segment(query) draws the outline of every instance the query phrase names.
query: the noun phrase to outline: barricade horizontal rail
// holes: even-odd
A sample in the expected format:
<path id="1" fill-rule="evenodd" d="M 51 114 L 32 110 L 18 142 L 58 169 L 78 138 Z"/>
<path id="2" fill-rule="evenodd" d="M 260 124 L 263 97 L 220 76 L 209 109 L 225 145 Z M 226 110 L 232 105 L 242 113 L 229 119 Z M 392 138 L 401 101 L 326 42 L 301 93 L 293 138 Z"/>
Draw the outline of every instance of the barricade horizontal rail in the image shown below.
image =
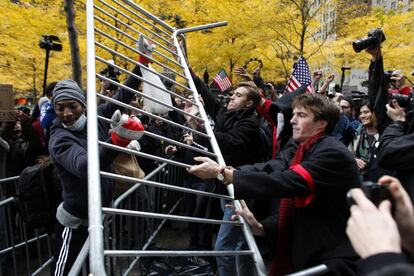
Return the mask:
<path id="1" fill-rule="evenodd" d="M 167 24 L 162 20 L 156 17 L 149 12 L 145 10 L 145 9 L 133 2 L 128 0 L 121 0 L 126 4 L 127 4 L 132 7 L 136 10 L 140 12 L 142 14 L 146 16 L 147 17 L 140 16 L 136 14 L 140 19 L 161 31 L 168 36 L 169 35 L 168 31 L 172 33 L 175 29 Z M 167 30 L 167 31 L 165 31 L 164 31 L 160 28 L 156 27 L 155 25 L 150 22 L 153 21 Z M 150 18 L 150 20 L 146 19 L 146 18 Z M 119 1 L 114 1 L 117 2 Z"/>
<path id="2" fill-rule="evenodd" d="M 42 239 L 49 238 L 49 234 L 44 234 L 37 237 L 32 238 L 26 241 L 24 241 L 18 244 L 16 244 L 11 247 L 1 250 L 0 249 L 0 254 L 8 253 L 9 252 L 13 250 L 18 249 L 22 247 L 37 241 Z"/>
<path id="3" fill-rule="evenodd" d="M 129 29 L 135 33 L 139 35 L 143 35 L 145 38 L 153 43 L 158 46 L 164 46 L 159 43 L 135 29 L 128 24 L 119 19 L 100 8 L 95 6 L 95 9 L 114 20 L 115 22 L 119 23 L 125 27 Z M 176 61 L 166 56 L 162 53 L 154 49 L 154 53 L 163 57 L 163 58 L 177 66 L 181 67 L 183 66 Z M 165 49 L 168 49 L 168 51 L 170 54 L 174 52 L 165 47 Z"/>
<path id="4" fill-rule="evenodd" d="M 1 179 L 0 180 L 0 186 L 3 183 L 11 183 L 18 180 L 19 178 L 19 176 L 12 176 L 14 177 L 9 177 Z"/>
<path id="5" fill-rule="evenodd" d="M 143 64 L 116 51 L 99 42 L 95 42 L 95 45 L 112 54 L 118 56 L 127 61 L 142 68 L 145 67 Z M 190 88 L 162 74 L 155 71 L 152 72 L 160 78 L 172 83 L 177 86 L 186 90 L 186 91 L 193 92 Z M 182 97 L 182 99 L 192 103 L 192 104 L 196 105 L 196 103 L 189 100 L 182 96 L 178 94 L 174 95 L 177 97 Z M 129 71 L 124 70 L 125 73 L 129 74 Z"/>
<path id="6" fill-rule="evenodd" d="M 160 214 L 147 212 L 127 210 L 118 209 L 110 208 L 102 208 L 104 213 L 114 215 L 127 215 L 147 218 L 164 219 L 187 222 L 207 223 L 212 224 L 226 224 L 236 226 L 242 226 L 243 224 L 239 222 L 235 221 L 228 221 L 209 219 L 202 218 L 173 215 Z"/>
<path id="7" fill-rule="evenodd" d="M 105 256 L 134 256 L 138 255 L 142 257 L 149 257 L 172 256 L 186 256 L 190 257 L 197 256 L 228 256 L 230 255 L 234 256 L 247 255 L 251 255 L 255 253 L 250 250 L 228 251 L 199 251 L 167 250 L 162 251 L 152 250 L 144 250 L 146 251 L 140 250 L 105 250 L 104 252 Z"/>
<path id="8" fill-rule="evenodd" d="M 13 197 L 9 197 L 11 198 L 8 198 L 0 202 L 0 207 L 1 207 L 8 204 L 12 202 L 15 202 L 15 198 Z"/>
<path id="9" fill-rule="evenodd" d="M 98 74 L 96 75 L 98 79 L 107 81 L 112 84 L 118 87 L 141 96 L 142 92 L 140 92 L 132 88 L 126 86 L 120 83 L 114 81 L 100 74 Z M 195 105 L 196 106 L 197 106 L 196 103 L 195 103 L 188 99 L 182 96 L 177 94 L 177 96 L 176 97 L 184 101 Z M 150 96 L 146 95 L 146 97 L 142 96 L 145 98 L 151 98 Z"/>
<path id="10" fill-rule="evenodd" d="M 199 117 L 195 115 L 184 111 L 177 108 L 164 103 L 163 102 L 156 99 L 143 93 L 133 89 L 129 88 L 130 89 L 125 89 L 127 90 L 130 92 L 131 92 L 144 98 L 146 98 L 163 106 L 168 107 L 173 110 L 179 113 L 180 114 L 187 115 L 185 116 L 191 117 L 197 120 L 201 121 L 203 120 Z M 127 86 L 116 84 L 113 83 L 117 83 L 99 74 L 97 74 L 97 77 L 102 80 L 105 80 L 116 86 L 121 87 L 125 87 Z"/>
<path id="11" fill-rule="evenodd" d="M 108 143 L 99 141 L 99 144 L 105 147 L 125 153 L 149 159 L 159 162 L 163 162 L 174 165 L 184 168 L 189 168 L 192 166 L 191 165 L 165 158 L 164 158 L 149 154 L 126 148 Z"/>
<path id="12" fill-rule="evenodd" d="M 136 78 L 156 88 L 160 89 L 160 90 L 169 94 L 176 97 L 183 98 L 187 101 L 190 101 L 184 97 L 165 88 L 158 85 L 154 84 L 151 82 L 142 77 L 135 74 L 119 66 L 115 65 L 104 59 L 98 56 L 95 57 L 95 58 L 106 65 L 118 69 L 118 70 Z M 135 62 L 131 59 L 129 59 L 130 62 L 141 67 L 141 70 L 145 70 L 149 71 L 149 70 L 149 69 L 138 62 Z M 170 80 L 169 79 L 168 77 L 164 77 L 162 78 Z M 196 101 L 192 103 L 196 105 L 197 107 L 197 105 Z M 154 72 L 152 71 L 150 71 L 150 72 Z M 157 75 L 160 76 L 160 74 Z"/>
<path id="13" fill-rule="evenodd" d="M 230 200 L 233 200 L 233 198 L 229 196 L 213 193 L 201 191 L 193 189 L 176 186 L 161 183 L 153 181 L 120 175 L 103 171 L 101 171 L 101 176 L 116 180 L 124 181 L 132 183 L 138 183 L 153 187 L 162 188 L 168 190 L 174 191 L 183 192 L 215 198 Z"/>
<path id="14" fill-rule="evenodd" d="M 214 153 L 192 146 L 186 144 L 157 134 L 146 131 L 144 131 L 144 135 L 160 140 L 162 140 L 165 142 L 184 148 L 194 151 L 201 153 L 199 154 L 207 155 L 214 158 L 218 157 Z M 98 116 L 99 119 L 104 121 L 108 123 L 109 123 L 113 122 L 109 119 L 101 116 Z"/>
<path id="15" fill-rule="evenodd" d="M 129 196 L 139 188 L 142 184 L 135 181 L 134 179 L 135 184 L 127 190 L 122 194 L 114 201 L 113 208 L 118 208 L 118 207 L 123 201 L 127 199 L 128 195 Z M 143 180 L 148 180 L 152 178 L 163 169 L 167 166 L 167 163 L 162 163 L 155 169 L 152 172 L 145 176 Z M 105 172 L 101 172 L 101 174 L 105 174 Z M 126 177 L 128 176 L 124 176 L 122 177 Z"/>
<path id="16" fill-rule="evenodd" d="M 137 13 L 133 10 L 123 5 L 122 5 L 119 1 L 115 0 L 113 2 L 118 4 L 119 5 L 124 9 L 128 11 L 135 16 L 136 16 L 141 20 L 156 30 L 162 33 L 167 37 L 169 38 L 170 37 L 170 33 L 168 32 L 172 32 L 174 28 L 172 28 L 166 24 L 161 20 L 157 20 L 155 23 L 156 23 L 168 30 L 166 30 L 159 28 L 154 23 Z M 125 3 L 129 5 L 135 9 L 135 10 L 141 12 L 145 10 L 140 10 L 136 9 L 137 5 L 134 3 L 130 1 L 125 1 L 121 0 Z M 170 44 L 171 46 L 175 45 L 171 42 L 167 40 L 166 42 Z M 135 20 L 132 21 L 139 23 L 139 21 Z"/>
<path id="17" fill-rule="evenodd" d="M 51 261 L 51 248 L 50 235 L 43 228 L 35 229 L 29 228 L 24 220 L 16 208 L 16 198 L 14 197 L 17 193 L 19 175 L 14 177 L 4 178 L 0 180 L 0 200 L 3 196 L 4 199 L 0 201 L 0 275 L 36 275 L 45 269 Z M 5 198 L 6 194 L 10 197 Z"/>
<path id="18" fill-rule="evenodd" d="M 184 75 L 175 70 L 168 66 L 147 55 L 146 55 L 135 48 L 130 46 L 127 44 L 121 41 L 110 36 L 111 35 L 102 30 L 98 28 L 94 28 L 97 33 L 102 35 L 117 43 L 118 44 L 123 46 L 129 50 L 137 54 L 139 54 L 143 56 L 155 64 L 174 73 L 175 74 L 188 81 L 188 78 Z M 114 26 L 110 24 L 99 18 L 95 18 L 99 21 L 113 30 L 122 32 L 125 36 L 129 37 L 132 41 L 133 37 L 120 30 Z"/>
<path id="19" fill-rule="evenodd" d="M 148 28 L 142 24 L 138 22 L 137 23 L 137 24 L 152 35 L 158 38 L 159 38 L 165 42 L 171 47 L 175 47 L 169 40 L 164 38 L 157 33 Z M 111 6 L 104 1 L 102 0 L 98 0 L 99 2 L 103 4 L 109 8 L 113 11 L 117 12 L 120 15 L 124 16 L 127 20 L 132 21 L 134 21 L 134 19 L 121 11 L 120 9 L 117 9 Z M 159 43 L 155 40 L 146 35 L 143 36 L 148 39 L 155 44 L 160 47 L 174 55 L 178 56 L 177 55 L 174 51 L 172 51 L 167 47 Z"/>
<path id="20" fill-rule="evenodd" d="M 112 98 L 105 96 L 101 94 L 98 94 L 98 97 L 105 100 L 116 104 L 127 109 L 141 113 L 150 117 L 150 118 L 157 119 L 173 126 L 196 134 L 206 138 L 211 138 L 211 137 L 204 133 L 193 129 L 175 122 L 153 114 L 142 109 L 131 106 L 127 104 L 125 104 Z"/>
<path id="21" fill-rule="evenodd" d="M 293 273 L 285 275 L 287 276 L 310 276 L 323 275 L 330 272 L 327 266 L 323 264 L 322 264 L 320 265 L 303 270 Z"/>

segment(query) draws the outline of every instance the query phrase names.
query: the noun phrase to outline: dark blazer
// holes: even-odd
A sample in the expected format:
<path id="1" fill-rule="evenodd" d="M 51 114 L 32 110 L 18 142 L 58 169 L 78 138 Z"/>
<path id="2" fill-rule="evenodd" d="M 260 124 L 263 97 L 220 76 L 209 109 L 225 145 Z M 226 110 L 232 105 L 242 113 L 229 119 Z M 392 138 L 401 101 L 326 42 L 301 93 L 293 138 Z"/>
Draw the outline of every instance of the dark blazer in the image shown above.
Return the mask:
<path id="1" fill-rule="evenodd" d="M 351 264 L 350 274 L 353 270 L 352 261 L 357 259 L 357 255 L 353 250 L 345 232 L 347 220 L 349 216 L 349 207 L 346 200 L 346 194 L 350 188 L 359 187 L 360 183 L 358 168 L 352 155 L 344 145 L 332 136 L 323 136 L 306 152 L 300 165 L 313 180 L 314 186 L 313 200 L 307 206 L 295 208 L 294 220 L 292 232 L 293 242 L 292 249 L 294 269 L 299 270 L 325 263 L 333 272 L 339 266 L 342 272 L 343 266 L 347 267 Z M 246 199 L 283 198 L 290 197 L 294 198 L 310 196 L 309 181 L 290 167 L 297 145 L 292 140 L 276 159 L 263 163 L 239 167 L 234 173 L 233 180 L 235 195 L 237 199 L 242 198 Z M 276 226 L 271 231 L 269 227 L 266 231 L 267 235 L 277 236 Z"/>

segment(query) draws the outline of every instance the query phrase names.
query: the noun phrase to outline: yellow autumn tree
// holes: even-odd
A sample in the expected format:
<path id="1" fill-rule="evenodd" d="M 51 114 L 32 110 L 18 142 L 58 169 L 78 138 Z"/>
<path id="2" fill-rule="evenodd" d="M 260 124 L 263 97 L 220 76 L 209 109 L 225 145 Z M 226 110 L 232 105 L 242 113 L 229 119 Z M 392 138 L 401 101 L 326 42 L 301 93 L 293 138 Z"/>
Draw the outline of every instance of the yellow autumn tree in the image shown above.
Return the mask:
<path id="1" fill-rule="evenodd" d="M 62 41 L 63 49 L 61 52 L 51 51 L 50 55 L 48 75 L 48 82 L 71 78 L 71 66 L 70 53 L 66 28 L 66 24 L 63 9 L 63 1 L 59 1 L 55 0 L 51 1 L 44 0 L 42 1 L 31 1 L 27 3 L 23 2 L 13 3 L 9 1 L 1 1 L 0 4 L 2 23 L 0 27 L 0 54 L 2 58 L 0 61 L 0 83 L 12 84 L 19 95 L 38 97 L 42 92 L 43 78 L 45 58 L 45 50 L 40 48 L 38 44 L 43 34 L 57 35 Z M 80 45 L 81 54 L 84 58 L 86 48 L 83 30 L 81 34 Z M 80 26 L 84 26 L 85 16 L 79 16 Z"/>
<path id="2" fill-rule="evenodd" d="M 355 54 L 351 45 L 355 39 L 366 36 L 367 30 L 380 26 L 385 32 L 387 39 L 383 44 L 386 69 L 401 68 L 406 72 L 411 70 L 413 55 L 413 13 L 385 12 L 379 9 L 369 10 L 363 5 L 356 6 L 359 1 L 331 0 L 320 1 L 321 6 L 315 7 L 312 0 L 226 0 L 222 1 L 210 0 L 135 0 L 136 3 L 174 27 L 179 28 L 189 27 L 222 21 L 228 21 L 228 26 L 186 34 L 189 63 L 200 76 L 207 67 L 211 77 L 223 67 L 230 76 L 235 67 L 244 65 L 249 58 L 257 58 L 263 61 L 262 76 L 266 79 L 284 83 L 296 58 L 302 54 L 307 58 L 311 68 L 317 68 L 328 61 L 337 72 L 343 64 L 355 68 L 367 68 L 370 59 L 365 53 Z M 0 2 L 1 13 L 3 22 L 0 28 L 0 52 L 3 58 L 0 62 L 0 83 L 12 83 L 16 89 L 39 93 L 42 89 L 45 51 L 37 45 L 42 34 L 55 34 L 62 40 L 63 52 L 51 52 L 48 80 L 53 81 L 71 77 L 70 54 L 62 0 L 32 0 L 22 4 L 14 4 L 8 0 Z M 96 20 L 96 28 L 107 34 L 98 36 L 98 43 L 111 48 L 132 59 L 138 55 L 133 49 L 140 31 L 151 38 L 162 37 L 164 41 L 156 50 L 172 59 L 166 49 L 170 48 L 170 37 L 161 31 L 149 31 L 143 27 L 153 30 L 152 26 L 138 17 L 127 7 L 121 5 L 114 10 L 104 5 L 101 10 L 95 8 L 95 15 L 105 20 L 109 25 Z M 337 4 L 337 23 L 335 29 L 338 38 L 334 41 L 316 40 L 315 35 L 321 27 L 317 17 L 327 5 Z M 84 0 L 75 1 L 76 19 L 83 70 L 86 66 L 85 9 Z M 121 67 L 130 69 L 131 64 L 116 54 L 107 52 L 96 46 L 97 55 L 105 60 L 112 59 Z M 178 68 L 170 61 L 157 54 L 156 57 L 164 60 L 173 68 Z M 107 65 L 97 62 L 97 71 L 102 70 Z M 114 39 L 123 41 L 128 47 L 119 46 Z M 153 65 L 158 70 L 163 70 L 159 66 Z M 126 77 L 123 73 L 121 80 Z"/>
<path id="3" fill-rule="evenodd" d="M 362 69 L 367 69 L 370 61 L 370 56 L 364 52 L 359 53 L 355 53 L 352 47 L 352 42 L 356 40 L 367 36 L 368 31 L 375 28 L 381 28 L 385 35 L 387 40 L 382 43 L 382 51 L 384 58 L 384 63 L 385 69 L 403 69 L 406 73 L 411 72 L 413 68 L 414 46 L 414 41 L 412 38 L 414 34 L 414 12 L 412 11 L 403 13 L 394 11 L 386 12 L 382 9 L 374 8 L 366 15 L 349 18 L 346 23 L 340 26 L 337 40 L 326 44 L 323 48 L 320 55 L 317 56 L 313 64 L 328 59 L 332 60 L 333 66 L 336 72 L 340 72 L 340 68 L 343 66 Z"/>

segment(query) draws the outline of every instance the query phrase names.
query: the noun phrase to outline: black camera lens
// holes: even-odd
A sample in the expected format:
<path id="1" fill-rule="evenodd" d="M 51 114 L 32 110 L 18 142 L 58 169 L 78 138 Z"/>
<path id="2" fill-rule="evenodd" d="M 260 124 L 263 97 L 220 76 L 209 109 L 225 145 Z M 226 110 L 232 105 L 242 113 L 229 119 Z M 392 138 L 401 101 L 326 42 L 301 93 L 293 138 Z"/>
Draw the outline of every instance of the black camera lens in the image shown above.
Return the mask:
<path id="1" fill-rule="evenodd" d="M 354 51 L 358 53 L 365 49 L 374 47 L 385 41 L 385 36 L 381 29 L 375 29 L 368 32 L 368 34 L 366 38 L 364 38 L 360 39 L 353 42 L 353 47 Z"/>

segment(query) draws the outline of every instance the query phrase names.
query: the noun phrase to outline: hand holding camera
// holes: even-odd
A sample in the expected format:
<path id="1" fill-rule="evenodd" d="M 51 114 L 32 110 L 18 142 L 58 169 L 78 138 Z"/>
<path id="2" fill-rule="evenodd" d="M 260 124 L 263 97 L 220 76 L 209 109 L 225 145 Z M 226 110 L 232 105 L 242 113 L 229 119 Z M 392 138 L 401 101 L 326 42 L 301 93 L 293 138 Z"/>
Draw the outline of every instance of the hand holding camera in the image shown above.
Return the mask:
<path id="1" fill-rule="evenodd" d="M 382 185 L 387 185 L 390 193 L 393 199 L 393 204 L 394 208 L 393 217 L 397 223 L 398 229 L 401 237 L 402 243 L 402 247 L 408 251 L 412 254 L 414 254 L 414 212 L 413 208 L 412 203 L 409 196 L 398 179 L 390 176 L 383 176 L 377 181 Z"/>
<path id="2" fill-rule="evenodd" d="M 400 105 L 397 99 L 392 99 L 390 104 L 387 104 L 386 107 L 387 111 L 387 115 L 391 120 L 395 122 L 398 121 L 405 122 L 406 120 L 406 116 L 405 109 L 402 107 Z"/>
<path id="3" fill-rule="evenodd" d="M 377 208 L 384 200 L 388 200 L 392 203 L 392 197 L 389 190 L 387 185 L 382 185 L 375 183 L 371 181 L 363 181 L 361 189 L 367 199 L 369 199 Z M 351 206 L 358 203 L 354 199 L 352 190 L 351 190 L 347 193 L 347 197 L 348 203 Z"/>
<path id="4" fill-rule="evenodd" d="M 383 176 L 378 180 L 379 184 L 373 183 L 365 183 L 362 189 L 352 189 L 348 195 L 352 200 L 351 214 L 346 231 L 356 252 L 363 258 L 376 254 L 390 252 L 401 253 L 401 246 L 412 254 L 414 253 L 414 237 L 412 234 L 414 231 L 414 213 L 411 201 L 398 179 L 390 176 Z M 383 200 L 387 198 L 391 199 L 392 203 L 388 200 Z"/>
<path id="5" fill-rule="evenodd" d="M 351 214 L 347 224 L 346 232 L 356 252 L 363 258 L 364 258 L 381 253 L 388 253 L 392 252 L 397 253 L 401 253 L 400 242 L 400 238 L 397 225 L 391 214 L 391 205 L 389 201 L 382 201 L 378 208 L 367 198 L 361 189 L 352 189 L 350 192 L 351 197 L 355 203 L 352 206 L 350 210 Z"/>

